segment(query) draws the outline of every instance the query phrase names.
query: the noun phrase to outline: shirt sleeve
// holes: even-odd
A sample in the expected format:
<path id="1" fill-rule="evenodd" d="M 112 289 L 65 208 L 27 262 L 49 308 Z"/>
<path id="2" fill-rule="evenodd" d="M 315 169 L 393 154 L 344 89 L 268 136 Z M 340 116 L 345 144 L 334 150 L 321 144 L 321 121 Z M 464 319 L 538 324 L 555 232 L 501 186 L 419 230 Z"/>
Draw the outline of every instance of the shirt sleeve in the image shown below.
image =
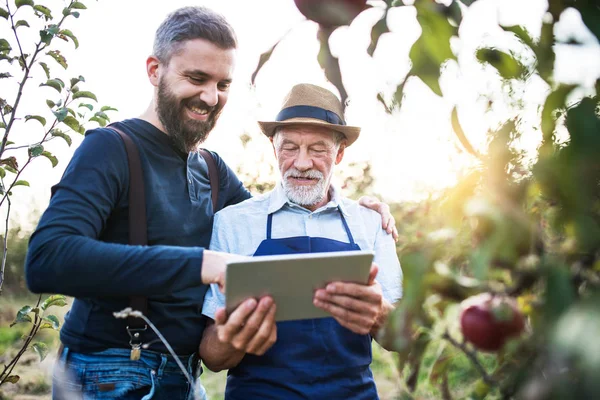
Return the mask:
<path id="1" fill-rule="evenodd" d="M 374 262 L 379 267 L 379 271 L 376 280 L 381 284 L 384 298 L 389 302 L 393 304 L 402 298 L 402 280 L 403 276 L 399 260 L 396 251 L 395 243 L 391 234 L 389 234 L 381 228 L 379 214 L 377 214 L 377 224 L 378 228 L 375 237 L 374 249 L 375 253 Z"/>
<path id="2" fill-rule="evenodd" d="M 129 296 L 152 296 L 201 285 L 201 270 L 203 251 L 202 247 L 154 246 L 142 246 L 104 242 L 99 239 L 111 214 L 128 193 L 129 172 L 125 147 L 120 137 L 111 129 L 98 129 L 88 133 L 71 160 L 61 180 L 53 189 L 54 193 L 50 202 L 29 242 L 25 271 L 28 288 L 35 293 L 59 293 L 76 297 Z"/>
<path id="3" fill-rule="evenodd" d="M 223 212 L 218 212 L 215 216 L 213 224 L 213 230 L 211 239 L 210 248 L 212 250 L 224 252 L 231 252 L 231 247 L 228 242 L 229 236 L 226 231 L 228 224 L 224 221 Z M 225 296 L 221 293 L 216 284 L 212 284 L 207 292 L 205 296 L 202 310 L 202 314 L 214 320 L 214 316 L 218 308 L 225 307 Z"/>

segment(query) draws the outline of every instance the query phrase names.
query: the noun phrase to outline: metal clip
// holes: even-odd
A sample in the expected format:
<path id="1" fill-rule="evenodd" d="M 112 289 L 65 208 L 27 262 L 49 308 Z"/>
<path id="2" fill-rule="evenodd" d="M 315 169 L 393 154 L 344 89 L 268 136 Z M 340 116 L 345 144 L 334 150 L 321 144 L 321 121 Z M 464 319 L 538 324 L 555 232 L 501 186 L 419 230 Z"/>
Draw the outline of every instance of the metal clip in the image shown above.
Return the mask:
<path id="1" fill-rule="evenodd" d="M 132 328 L 130 329 L 127 325 L 127 331 L 130 337 L 129 343 L 131 347 L 130 359 L 133 361 L 139 360 L 141 356 L 141 349 L 142 345 L 141 336 L 141 332 L 146 331 L 147 325 L 143 328 Z"/>

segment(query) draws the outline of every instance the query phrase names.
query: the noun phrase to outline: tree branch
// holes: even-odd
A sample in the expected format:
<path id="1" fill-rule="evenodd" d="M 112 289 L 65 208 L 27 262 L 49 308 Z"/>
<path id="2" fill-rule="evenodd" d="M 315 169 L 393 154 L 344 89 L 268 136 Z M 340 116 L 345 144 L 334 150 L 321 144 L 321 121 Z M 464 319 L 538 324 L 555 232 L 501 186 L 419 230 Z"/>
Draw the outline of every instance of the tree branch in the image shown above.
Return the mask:
<path id="1" fill-rule="evenodd" d="M 6 261 L 7 259 L 7 249 L 8 251 L 7 241 L 9 229 L 9 220 L 11 205 L 10 199 L 8 199 L 8 203 L 6 219 L 5 224 L 5 230 L 3 244 L 3 252 L 2 263 L 0 269 L 0 295 L 2 292 L 2 288 L 4 281 Z M 2 185 L 3 187 L 3 180 Z"/>
<path id="2" fill-rule="evenodd" d="M 485 383 L 489 386 L 497 386 L 498 384 L 494 378 L 490 375 L 487 372 L 483 366 L 478 359 L 476 352 L 468 349 L 464 343 L 460 343 L 451 337 L 447 331 L 441 336 L 448 341 L 454 346 L 462 351 L 469 359 L 473 364 L 478 371 L 482 378 Z"/>

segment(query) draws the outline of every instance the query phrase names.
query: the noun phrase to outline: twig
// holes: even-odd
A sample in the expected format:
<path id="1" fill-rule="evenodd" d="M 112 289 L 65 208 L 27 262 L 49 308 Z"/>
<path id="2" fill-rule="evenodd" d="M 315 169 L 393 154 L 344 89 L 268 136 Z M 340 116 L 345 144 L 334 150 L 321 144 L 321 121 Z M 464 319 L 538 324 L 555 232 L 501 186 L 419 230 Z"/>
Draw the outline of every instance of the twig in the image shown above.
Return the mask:
<path id="1" fill-rule="evenodd" d="M 10 199 L 8 199 L 8 203 L 6 219 L 5 224 L 5 230 L 3 244 L 3 252 L 2 263 L 0 269 L 0 294 L 1 294 L 4 281 L 4 276 L 7 257 L 7 241 L 9 230 L 9 220 L 11 205 Z M 2 185 L 3 187 L 3 180 Z"/>
<path id="2" fill-rule="evenodd" d="M 18 179 L 21 174 L 30 162 L 32 161 L 33 157 L 30 156 L 25 164 L 18 172 L 14 180 L 10 186 L 10 187 L 5 189 L 5 191 L 4 195 L 0 201 L 0 205 L 1 207 L 4 201 L 8 196 Z"/>
<path id="3" fill-rule="evenodd" d="M 31 67 L 27 67 L 26 62 L 25 54 L 24 53 L 18 36 L 14 22 L 14 16 L 10 11 L 8 0 L 6 3 L 11 22 L 11 27 L 12 29 L 19 48 L 21 59 L 26 70 L 26 74 L 28 74 Z"/>
<path id="4" fill-rule="evenodd" d="M 483 381 L 489 386 L 497 386 L 497 382 L 487 372 L 483 366 L 480 362 L 477 357 L 476 352 L 468 349 L 464 343 L 460 343 L 451 337 L 448 332 L 445 332 L 442 337 L 450 342 L 454 346 L 462 351 L 469 359 L 471 361 L 482 377 Z"/>
<path id="5" fill-rule="evenodd" d="M 45 140 L 43 138 L 43 140 L 39 142 L 26 145 L 19 146 L 13 147 L 9 147 L 5 148 L 5 151 L 18 150 L 16 149 L 28 148 L 32 146 L 39 145 L 46 143 L 56 138 L 57 137 L 52 137 L 52 138 Z"/>
<path id="6" fill-rule="evenodd" d="M 19 85 L 18 93 L 14 103 L 9 122 L 6 124 L 5 130 L 0 147 L 0 158 L 4 152 L 10 131 L 15 120 L 16 111 L 20 102 L 25 84 L 29 78 L 29 72 L 36 60 L 38 54 L 48 46 L 46 44 L 42 44 L 41 40 L 36 44 L 34 52 L 30 59 L 29 66 L 25 61 L 24 56 L 17 36 L 17 40 L 21 54 L 25 71 L 22 79 Z M 16 37 L 17 35 L 13 20 L 13 15 L 11 12 L 7 1 L 6 3 L 8 11 L 11 17 L 11 24 Z M 62 17 L 56 26 L 60 29 L 61 26 L 68 14 Z M 74 2 L 70 1 L 69 6 Z"/>
<path id="7" fill-rule="evenodd" d="M 27 349 L 28 349 L 29 345 L 37 333 L 41 324 L 42 319 L 37 312 L 31 329 L 29 334 L 22 347 L 15 357 L 11 361 L 9 364 L 4 366 L 4 369 L 0 375 L 0 386 L 5 383 L 8 378 L 11 374 L 18 361 Z M 40 303 L 42 295 L 39 295 L 37 303 L 35 308 L 39 308 Z"/>

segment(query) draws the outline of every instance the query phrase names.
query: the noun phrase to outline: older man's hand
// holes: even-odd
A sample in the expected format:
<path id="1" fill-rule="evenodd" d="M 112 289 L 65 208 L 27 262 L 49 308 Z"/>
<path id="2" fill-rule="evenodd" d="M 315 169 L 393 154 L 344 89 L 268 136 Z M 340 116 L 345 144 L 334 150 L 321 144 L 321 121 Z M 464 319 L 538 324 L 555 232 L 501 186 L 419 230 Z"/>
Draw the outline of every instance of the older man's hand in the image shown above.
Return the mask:
<path id="1" fill-rule="evenodd" d="M 328 284 L 326 288 L 317 290 L 313 300 L 315 306 L 331 314 L 341 325 L 358 334 L 375 334 L 379 328 L 385 321 L 389 312 L 393 307 L 383 299 L 381 285 L 374 280 L 378 270 L 376 265 L 372 264 L 368 282 L 366 285 L 353 283 L 335 282 Z"/>
<path id="2" fill-rule="evenodd" d="M 217 336 L 220 342 L 228 344 L 238 351 L 258 355 L 262 355 L 276 342 L 277 336 L 277 329 L 275 321 L 275 316 L 276 306 L 272 298 L 267 296 L 262 298 L 258 302 L 254 299 L 248 299 L 239 306 L 228 316 L 224 308 L 217 310 L 215 317 L 215 324 L 217 328 Z"/>

